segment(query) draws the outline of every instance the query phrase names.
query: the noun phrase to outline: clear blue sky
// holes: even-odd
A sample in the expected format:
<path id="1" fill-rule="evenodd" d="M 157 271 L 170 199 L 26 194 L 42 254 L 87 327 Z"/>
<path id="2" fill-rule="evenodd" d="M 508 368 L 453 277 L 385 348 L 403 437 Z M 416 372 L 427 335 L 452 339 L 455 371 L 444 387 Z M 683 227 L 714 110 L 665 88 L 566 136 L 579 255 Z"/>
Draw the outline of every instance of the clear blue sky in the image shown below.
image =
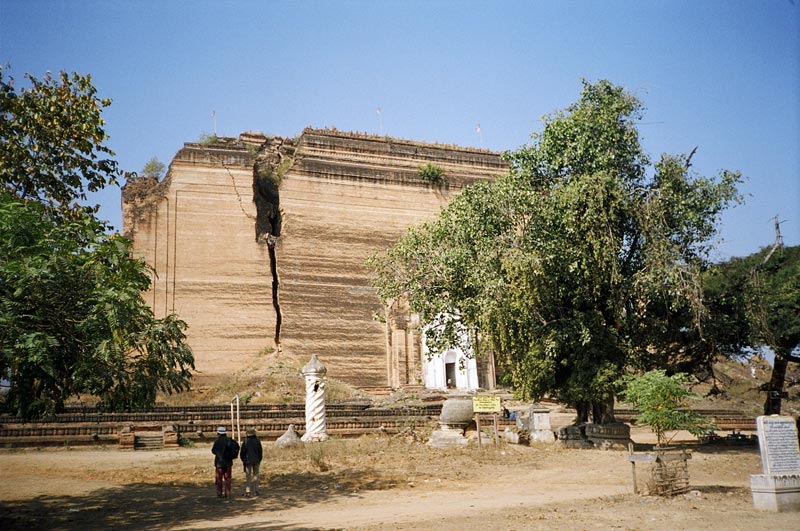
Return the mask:
<path id="1" fill-rule="evenodd" d="M 656 159 L 663 152 L 688 153 L 695 145 L 694 170 L 714 176 L 723 168 L 742 171 L 747 202 L 724 215 L 718 259 L 749 254 L 773 241 L 772 216 L 779 214 L 786 244 L 800 244 L 800 0 L 724 1 L 360 1 L 299 2 L 273 1 L 130 1 L 0 0 L 0 62 L 10 64 L 13 77 L 65 70 L 91 74 L 101 96 L 114 99 L 105 114 L 111 145 L 124 169 L 138 171 L 154 155 L 167 164 L 183 143 L 213 131 L 212 110 L 216 115 L 218 134 L 233 135 L 248 130 L 293 137 L 307 125 L 380 134 L 379 107 L 384 135 L 502 150 L 519 148 L 541 125 L 540 117 L 578 99 L 581 79 L 608 79 L 636 93 L 648 107 L 640 128 L 646 150 Z M 120 190 L 110 190 L 95 198 L 102 206 L 101 215 L 120 229 Z"/>

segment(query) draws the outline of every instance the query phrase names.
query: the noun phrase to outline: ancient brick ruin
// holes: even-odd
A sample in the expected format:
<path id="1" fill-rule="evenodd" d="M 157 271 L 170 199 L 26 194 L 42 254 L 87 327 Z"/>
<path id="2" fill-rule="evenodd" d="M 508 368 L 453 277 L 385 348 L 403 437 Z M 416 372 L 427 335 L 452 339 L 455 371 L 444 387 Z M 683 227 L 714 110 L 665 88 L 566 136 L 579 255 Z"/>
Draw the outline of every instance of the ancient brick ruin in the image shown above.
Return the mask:
<path id="1" fill-rule="evenodd" d="M 236 138 L 217 138 L 205 143 L 188 143 L 176 154 L 163 181 L 142 177 L 130 180 L 123 190 L 124 233 L 134 241 L 134 251 L 155 269 L 152 287 L 145 297 L 158 317 L 174 311 L 189 324 L 188 337 L 196 358 L 198 382 L 205 383 L 256 360 L 261 351 L 279 348 L 305 361 L 314 353 L 324 360 L 329 376 L 363 387 L 418 385 L 422 380 L 420 337 L 409 316 L 394 311 L 385 323 L 374 317 L 385 312 L 369 281 L 364 259 L 374 251 L 388 247 L 410 226 L 430 218 L 467 184 L 494 178 L 508 170 L 498 155 L 489 151 L 308 128 L 296 139 L 286 139 L 247 132 Z M 420 179 L 419 168 L 430 163 L 444 170 L 444 182 L 433 185 Z"/>

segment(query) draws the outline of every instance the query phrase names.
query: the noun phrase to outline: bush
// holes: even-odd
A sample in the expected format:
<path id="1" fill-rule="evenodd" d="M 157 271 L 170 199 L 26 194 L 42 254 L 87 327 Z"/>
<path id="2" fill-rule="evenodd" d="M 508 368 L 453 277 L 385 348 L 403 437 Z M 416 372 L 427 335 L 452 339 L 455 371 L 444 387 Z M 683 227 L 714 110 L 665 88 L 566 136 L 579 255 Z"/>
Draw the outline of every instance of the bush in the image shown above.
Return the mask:
<path id="1" fill-rule="evenodd" d="M 313 443 L 305 446 L 306 450 L 306 455 L 310 464 L 319 472 L 324 472 L 330 469 L 326 460 L 325 451 L 324 453 L 323 445 L 319 443 Z"/>
<path id="2" fill-rule="evenodd" d="M 429 163 L 428 163 L 418 168 L 418 174 L 421 180 L 428 183 L 435 184 L 441 184 L 444 180 L 444 170 L 439 166 Z"/>
<path id="3" fill-rule="evenodd" d="M 141 173 L 142 176 L 147 177 L 158 179 L 161 179 L 163 176 L 166 168 L 164 164 L 158 160 L 158 158 L 154 156 L 145 164 Z"/>
<path id="4" fill-rule="evenodd" d="M 204 132 L 199 135 L 198 143 L 205 145 L 212 145 L 218 143 L 218 138 L 215 134 Z"/>
<path id="5" fill-rule="evenodd" d="M 713 422 L 686 407 L 688 400 L 697 396 L 687 389 L 688 377 L 685 373 L 678 373 L 668 377 L 664 370 L 654 370 L 637 377 L 628 377 L 624 379 L 625 389 L 622 393 L 622 398 L 638 410 L 639 414 L 634 418 L 639 425 L 649 426 L 657 436 L 658 446 L 663 446 L 665 442 L 665 432 L 675 430 L 686 430 L 697 436 L 714 427 Z"/>

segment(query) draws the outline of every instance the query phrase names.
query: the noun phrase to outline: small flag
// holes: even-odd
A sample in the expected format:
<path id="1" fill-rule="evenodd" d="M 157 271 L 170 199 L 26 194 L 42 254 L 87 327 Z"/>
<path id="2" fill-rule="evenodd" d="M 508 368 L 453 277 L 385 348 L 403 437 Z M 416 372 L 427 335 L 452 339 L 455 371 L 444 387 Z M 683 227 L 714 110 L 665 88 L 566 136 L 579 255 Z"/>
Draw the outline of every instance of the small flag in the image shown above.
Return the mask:
<path id="1" fill-rule="evenodd" d="M 381 108 L 379 107 L 377 107 L 376 112 L 379 117 L 381 114 Z"/>
<path id="2" fill-rule="evenodd" d="M 481 131 L 481 129 L 480 124 L 477 124 L 475 129 L 476 133 L 480 133 Z"/>

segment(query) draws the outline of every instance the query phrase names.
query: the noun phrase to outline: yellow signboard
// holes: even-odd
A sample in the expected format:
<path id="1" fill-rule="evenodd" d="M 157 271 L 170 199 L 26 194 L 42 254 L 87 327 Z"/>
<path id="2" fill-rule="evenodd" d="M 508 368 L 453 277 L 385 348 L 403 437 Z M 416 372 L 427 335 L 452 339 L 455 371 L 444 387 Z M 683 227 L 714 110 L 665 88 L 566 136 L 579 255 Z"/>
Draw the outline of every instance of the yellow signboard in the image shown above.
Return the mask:
<path id="1" fill-rule="evenodd" d="M 501 400 L 499 396 L 476 396 L 472 398 L 473 406 L 473 413 L 499 413 L 501 410 Z"/>

